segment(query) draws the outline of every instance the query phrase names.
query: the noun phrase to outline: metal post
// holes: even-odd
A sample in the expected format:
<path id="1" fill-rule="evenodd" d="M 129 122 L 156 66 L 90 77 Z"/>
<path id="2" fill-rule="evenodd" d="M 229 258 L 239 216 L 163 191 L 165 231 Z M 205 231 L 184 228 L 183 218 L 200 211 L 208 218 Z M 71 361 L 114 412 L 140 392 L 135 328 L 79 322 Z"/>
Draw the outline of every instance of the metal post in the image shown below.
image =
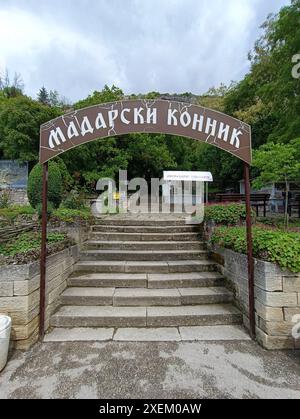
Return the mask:
<path id="1" fill-rule="evenodd" d="M 46 267 L 47 245 L 47 203 L 48 181 L 48 162 L 43 164 L 42 197 L 42 223 L 41 246 L 40 269 L 40 316 L 39 333 L 40 339 L 43 339 L 45 326 L 45 294 L 46 272 Z"/>
<path id="2" fill-rule="evenodd" d="M 251 192 L 250 189 L 250 185 L 249 164 L 244 163 L 244 172 L 245 192 L 246 210 L 247 242 L 248 271 L 248 281 L 249 303 L 249 311 L 250 333 L 251 337 L 254 339 L 256 334 L 255 327 L 255 307 L 254 284 L 254 263 L 253 254 L 252 231 L 251 206 L 251 200 L 250 196 Z"/>

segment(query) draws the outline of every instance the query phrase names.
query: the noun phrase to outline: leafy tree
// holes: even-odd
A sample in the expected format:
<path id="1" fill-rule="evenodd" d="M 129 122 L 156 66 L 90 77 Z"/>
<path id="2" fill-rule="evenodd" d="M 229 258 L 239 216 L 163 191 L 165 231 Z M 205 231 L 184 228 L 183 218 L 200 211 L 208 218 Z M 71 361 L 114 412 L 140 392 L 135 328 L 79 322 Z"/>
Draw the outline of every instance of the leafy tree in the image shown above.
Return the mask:
<path id="1" fill-rule="evenodd" d="M 124 98 L 124 94 L 122 90 L 115 86 L 113 85 L 110 89 L 106 84 L 103 89 L 100 91 L 94 91 L 92 95 L 89 96 L 85 99 L 81 100 L 74 104 L 74 108 L 76 109 L 80 109 L 86 107 L 109 102 L 121 100 Z"/>
<path id="2" fill-rule="evenodd" d="M 251 63 L 251 71 L 238 85 L 233 88 L 225 98 L 225 111 L 237 117 L 243 115 L 247 120 L 247 114 L 251 118 L 255 116 L 253 123 L 253 142 L 256 147 L 268 141 L 279 142 L 288 142 L 300 136 L 300 81 L 292 77 L 292 56 L 300 52 L 300 27 L 299 22 L 300 0 L 292 0 L 291 5 L 282 8 L 278 15 L 270 15 L 262 27 L 264 31 L 263 35 L 259 38 L 249 56 Z"/>
<path id="3" fill-rule="evenodd" d="M 268 143 L 255 152 L 254 157 L 254 166 L 258 168 L 261 174 L 253 181 L 253 186 L 259 188 L 270 182 L 285 182 L 285 221 L 287 227 L 288 221 L 288 197 L 290 186 L 290 182 L 300 179 L 300 137 L 288 144 L 280 144 Z"/>
<path id="4" fill-rule="evenodd" d="M 164 135 L 148 134 L 134 134 L 124 137 L 123 146 L 125 146 L 129 156 L 128 173 L 130 177 L 144 177 L 149 183 L 152 177 L 161 177 L 164 169 L 169 169 L 176 168 L 176 164 L 166 144 Z"/>
<path id="5" fill-rule="evenodd" d="M 44 105 L 48 105 L 50 104 L 49 100 L 49 96 L 48 92 L 44 86 L 39 90 L 39 92 L 37 98 L 40 103 Z"/>
<path id="6" fill-rule="evenodd" d="M 12 159 L 16 159 L 24 161 L 31 161 L 35 162 L 38 160 L 39 146 L 39 137 L 40 125 L 56 117 L 62 112 L 57 109 L 45 106 L 25 96 L 20 96 L 13 98 L 0 100 L 0 151 L 3 158 Z"/>
<path id="7" fill-rule="evenodd" d="M 60 105 L 59 94 L 57 90 L 50 90 L 49 95 L 49 102 L 50 106 L 58 106 Z"/>
<path id="8" fill-rule="evenodd" d="M 11 81 L 9 73 L 7 69 L 6 70 L 3 76 L 0 73 L 0 97 L 5 98 L 11 98 L 15 97 L 20 96 L 23 94 L 24 84 L 21 76 L 19 73 L 15 73 L 14 76 L 13 80 Z"/>
<path id="9" fill-rule="evenodd" d="M 78 147 L 70 150 L 62 156 L 70 174 L 76 179 L 78 186 L 82 187 L 86 186 L 89 190 L 93 190 L 98 179 L 102 177 L 110 177 L 114 178 L 117 176 L 119 169 L 126 169 L 128 164 L 128 156 L 127 151 L 119 147 L 116 138 L 112 137 L 111 138 L 101 139 Z"/>

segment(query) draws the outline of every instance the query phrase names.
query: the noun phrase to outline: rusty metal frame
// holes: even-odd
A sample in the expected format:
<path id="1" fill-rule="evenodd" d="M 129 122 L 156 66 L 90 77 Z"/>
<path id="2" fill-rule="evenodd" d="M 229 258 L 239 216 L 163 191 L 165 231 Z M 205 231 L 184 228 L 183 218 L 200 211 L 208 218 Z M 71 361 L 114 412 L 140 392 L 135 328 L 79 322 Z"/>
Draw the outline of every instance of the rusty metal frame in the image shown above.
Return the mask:
<path id="1" fill-rule="evenodd" d="M 43 164 L 42 194 L 42 225 L 41 248 L 40 271 L 40 314 L 39 333 L 40 339 L 43 339 L 45 330 L 45 302 L 46 280 L 46 267 L 47 245 L 47 206 L 48 184 L 48 162 Z"/>
<path id="2" fill-rule="evenodd" d="M 250 185 L 250 164 L 244 160 L 244 179 L 245 183 L 246 209 L 247 249 L 248 273 L 249 308 L 249 324 L 250 334 L 253 339 L 255 338 L 255 307 L 254 284 L 254 265 L 253 252 L 252 229 Z M 42 162 L 43 167 L 42 206 L 42 231 L 41 248 L 40 271 L 40 318 L 39 331 L 40 339 L 43 339 L 45 328 L 45 307 L 46 275 L 47 240 L 47 205 L 48 183 L 48 160 Z M 41 125 L 41 132 L 40 149 L 41 151 L 43 129 L 48 128 L 47 124 Z M 251 130 L 250 132 L 250 153 L 251 151 Z M 242 160 L 243 160 L 241 157 L 235 156 Z M 229 152 L 231 151 L 225 150 L 223 150 Z"/>
<path id="3" fill-rule="evenodd" d="M 247 249 L 248 271 L 248 281 L 249 321 L 249 326 L 250 336 L 254 339 L 256 334 L 255 321 L 255 306 L 254 283 L 254 269 L 253 246 L 252 227 L 251 204 L 251 197 L 250 174 L 250 167 L 248 163 L 244 163 L 244 172 L 246 211 L 246 219 L 247 241 Z"/>

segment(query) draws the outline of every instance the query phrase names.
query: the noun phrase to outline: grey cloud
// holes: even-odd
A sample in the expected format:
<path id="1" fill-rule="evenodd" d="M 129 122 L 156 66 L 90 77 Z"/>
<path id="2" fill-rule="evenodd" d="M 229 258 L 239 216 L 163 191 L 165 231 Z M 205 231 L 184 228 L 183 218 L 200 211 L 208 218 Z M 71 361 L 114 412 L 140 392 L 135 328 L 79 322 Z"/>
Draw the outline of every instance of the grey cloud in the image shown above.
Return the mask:
<path id="1" fill-rule="evenodd" d="M 84 97 L 96 89 L 100 89 L 105 84 L 116 84 L 127 92 L 143 92 L 154 90 L 174 92 L 191 91 L 195 93 L 203 92 L 213 85 L 240 79 L 248 71 L 247 54 L 260 32 L 259 26 L 270 12 L 277 12 L 281 6 L 288 4 L 289 0 L 226 0 L 63 0 L 42 1 L 38 0 L 18 0 L 0 1 L 0 18 L 10 20 L 6 23 L 7 39 L 0 38 L 0 50 L 4 50 L 1 64 L 6 66 L 12 71 L 22 72 L 27 92 L 33 96 L 43 83 L 48 89 L 56 89 L 72 100 Z M 9 28 L 17 24 L 17 29 L 21 35 L 9 32 Z"/>

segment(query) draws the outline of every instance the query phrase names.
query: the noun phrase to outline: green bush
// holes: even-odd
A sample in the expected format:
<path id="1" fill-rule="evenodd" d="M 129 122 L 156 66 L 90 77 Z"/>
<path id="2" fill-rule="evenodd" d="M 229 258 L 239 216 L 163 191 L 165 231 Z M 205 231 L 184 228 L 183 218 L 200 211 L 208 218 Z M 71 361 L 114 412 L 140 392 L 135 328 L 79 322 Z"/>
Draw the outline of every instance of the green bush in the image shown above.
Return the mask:
<path id="1" fill-rule="evenodd" d="M 52 203 L 55 208 L 58 208 L 61 202 L 63 189 L 62 184 L 62 178 L 59 167 L 54 161 L 50 161 L 48 171 L 48 200 Z M 28 198 L 30 203 L 33 208 L 37 208 L 38 204 L 42 204 L 42 167 L 40 164 L 36 164 L 30 173 L 28 181 Z"/>
<path id="2" fill-rule="evenodd" d="M 278 230 L 272 230 L 259 227 L 253 227 L 253 252 L 254 256 L 260 259 L 278 264 L 282 269 L 288 269 L 293 272 L 300 272 L 300 235 L 297 233 L 289 233 Z M 215 230 L 211 238 L 211 242 L 222 247 L 228 248 L 237 252 L 247 254 L 247 248 L 246 229 L 242 227 L 218 227 Z"/>
<path id="3" fill-rule="evenodd" d="M 92 217 L 90 209 L 86 208 L 81 210 L 76 209 L 60 208 L 56 210 L 52 213 L 52 218 L 68 223 L 73 223 L 79 221 L 87 221 Z"/>
<path id="4" fill-rule="evenodd" d="M 61 205 L 62 208 L 72 209 L 76 209 L 80 210 L 85 208 L 85 205 L 84 200 L 82 195 L 75 190 L 72 190 L 68 195 L 63 201 Z"/>
<path id="5" fill-rule="evenodd" d="M 205 207 L 205 221 L 213 221 L 217 224 L 231 225 L 235 225 L 245 221 L 246 217 L 246 208 L 245 204 L 231 203 L 233 204 L 218 204 L 210 205 Z M 254 216 L 254 213 L 251 214 Z"/>
<path id="6" fill-rule="evenodd" d="M 74 182 L 71 175 L 70 174 L 64 161 L 61 157 L 56 157 L 54 161 L 58 166 L 62 177 L 63 187 L 66 190 L 70 190 Z"/>
<path id="7" fill-rule="evenodd" d="M 49 218 L 52 214 L 54 210 L 54 206 L 53 206 L 52 202 L 48 201 L 47 204 L 47 217 Z M 38 214 L 39 218 L 42 218 L 42 205 L 43 204 L 39 203 L 36 208 L 36 210 Z"/>

